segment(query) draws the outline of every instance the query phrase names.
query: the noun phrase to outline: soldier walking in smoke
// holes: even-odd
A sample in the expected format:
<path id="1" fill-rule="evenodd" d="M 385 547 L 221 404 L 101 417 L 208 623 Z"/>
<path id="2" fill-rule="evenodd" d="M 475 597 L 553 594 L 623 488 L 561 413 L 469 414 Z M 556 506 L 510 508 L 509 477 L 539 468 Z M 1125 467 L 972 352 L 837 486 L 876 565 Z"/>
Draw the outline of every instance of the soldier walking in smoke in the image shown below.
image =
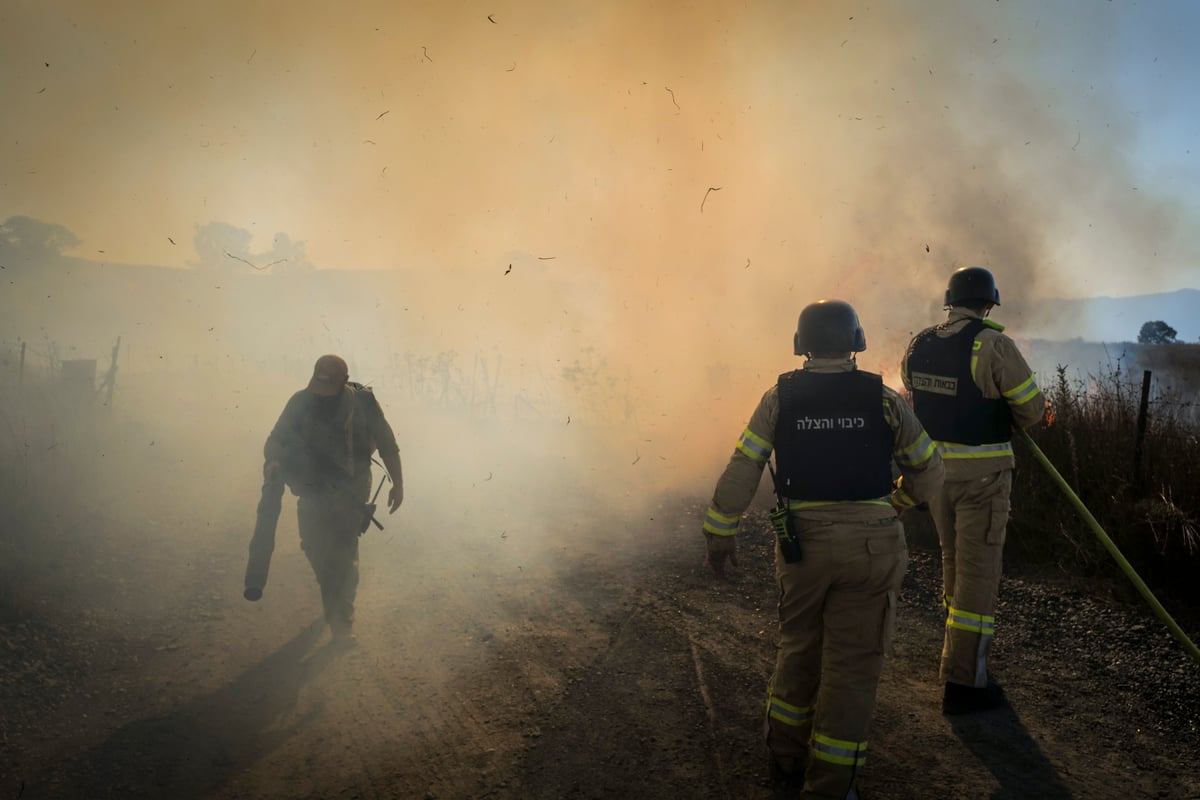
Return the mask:
<path id="1" fill-rule="evenodd" d="M 825 300 L 807 306 L 800 315 L 794 342 L 794 354 L 807 357 L 802 369 L 786 373 L 762 397 L 719 480 L 704 525 L 709 566 L 721 577 L 727 557 L 736 567 L 736 536 L 741 516 L 754 497 L 763 470 L 774 451 L 778 471 L 772 470 L 779 504 L 771 514 L 778 539 L 776 573 L 779 584 L 779 653 L 769 685 L 765 730 L 773 784 L 779 797 L 857 799 L 857 779 L 866 759 L 869 727 L 885 652 L 890 640 L 901 582 L 907 567 L 907 548 L 897 511 L 929 498 L 941 483 L 944 468 L 932 442 L 908 405 L 875 374 L 858 370 L 854 354 L 867 348 L 855 309 L 843 301 Z M 892 462 L 900 468 L 900 479 L 893 481 Z"/>
<path id="2" fill-rule="evenodd" d="M 1003 689 L 987 675 L 987 655 L 995 629 L 995 612 L 1015 460 L 1011 440 L 1013 424 L 1027 429 L 1042 421 L 1046 403 L 1027 363 L 1001 325 L 985 318 L 999 302 L 999 293 L 991 272 L 981 267 L 964 267 L 952 273 L 944 296 L 949 319 L 914 336 L 901 363 L 902 381 L 912 393 L 914 411 L 935 441 L 945 463 L 946 481 L 929 504 L 942 549 L 944 596 L 947 615 L 939 678 L 944 682 L 943 713 L 950 715 L 977 712 L 1004 704 Z"/>
<path id="3" fill-rule="evenodd" d="M 353 643 L 354 604 L 358 585 L 358 538 L 374 521 L 374 501 L 369 502 L 372 454 L 377 450 L 392 483 L 388 498 L 389 513 L 394 513 L 403 502 L 403 481 L 398 446 L 392 430 L 370 388 L 349 381 L 347 362 L 337 355 L 323 355 L 316 362 L 309 386 L 291 396 L 264 445 L 264 489 L 246 577 L 246 598 L 254 601 L 261 596 L 274 539 L 274 530 L 284 483 L 298 497 L 297 514 L 301 545 L 313 569 L 320 588 L 325 616 L 335 642 Z"/>

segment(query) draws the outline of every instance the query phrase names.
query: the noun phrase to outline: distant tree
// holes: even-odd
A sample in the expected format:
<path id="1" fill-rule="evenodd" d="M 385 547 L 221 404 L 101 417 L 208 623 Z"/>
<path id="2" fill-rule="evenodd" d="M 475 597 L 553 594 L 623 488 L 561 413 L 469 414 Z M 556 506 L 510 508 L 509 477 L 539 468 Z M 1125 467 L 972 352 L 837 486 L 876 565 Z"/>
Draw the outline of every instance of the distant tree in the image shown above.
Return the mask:
<path id="1" fill-rule="evenodd" d="M 1138 343 L 1152 345 L 1176 343 L 1177 331 L 1162 321 L 1147 321 L 1142 325 L 1137 338 Z"/>
<path id="2" fill-rule="evenodd" d="M 58 256 L 65 250 L 77 247 L 82 243 L 70 230 L 63 226 L 44 222 L 26 216 L 13 216 L 0 223 L 0 252 L 24 256 L 30 260 L 51 256 Z"/>
<path id="3" fill-rule="evenodd" d="M 195 228 L 194 244 L 198 259 L 190 265 L 202 269 L 219 269 L 237 272 L 253 270 L 276 273 L 312 271 L 313 266 L 306 256 L 303 241 L 294 241 L 285 233 L 275 234 L 272 249 L 263 253 L 253 253 L 250 248 L 253 236 L 249 231 L 223 222 L 212 222 Z"/>
<path id="4" fill-rule="evenodd" d="M 311 272 L 315 267 L 309 260 L 305 251 L 305 243 L 301 241 L 293 241 L 286 233 L 280 232 L 275 235 L 272 250 L 262 256 L 263 262 L 271 266 L 272 271 L 278 273 L 286 272 L 290 273 Z"/>
<path id="5" fill-rule="evenodd" d="M 199 268 L 230 269 L 236 262 L 252 260 L 249 250 L 252 234 L 248 231 L 224 222 L 211 222 L 205 225 L 196 227 L 194 238 L 194 246 L 199 259 L 190 265 Z"/>

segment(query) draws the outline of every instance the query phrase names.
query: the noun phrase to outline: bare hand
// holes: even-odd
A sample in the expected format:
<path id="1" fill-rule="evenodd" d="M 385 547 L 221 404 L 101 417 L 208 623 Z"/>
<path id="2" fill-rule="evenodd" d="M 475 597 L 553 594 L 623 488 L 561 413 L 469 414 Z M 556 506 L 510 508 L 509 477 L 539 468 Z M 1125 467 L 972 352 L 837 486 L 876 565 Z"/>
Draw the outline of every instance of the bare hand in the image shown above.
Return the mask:
<path id="1" fill-rule="evenodd" d="M 393 513 L 399 508 L 403 501 L 403 486 L 399 484 L 394 483 L 390 489 L 388 499 L 389 514 Z"/>
<path id="2" fill-rule="evenodd" d="M 281 462 L 272 460 L 265 463 L 263 470 L 264 482 L 271 482 L 277 479 L 280 475 L 282 469 Z"/>

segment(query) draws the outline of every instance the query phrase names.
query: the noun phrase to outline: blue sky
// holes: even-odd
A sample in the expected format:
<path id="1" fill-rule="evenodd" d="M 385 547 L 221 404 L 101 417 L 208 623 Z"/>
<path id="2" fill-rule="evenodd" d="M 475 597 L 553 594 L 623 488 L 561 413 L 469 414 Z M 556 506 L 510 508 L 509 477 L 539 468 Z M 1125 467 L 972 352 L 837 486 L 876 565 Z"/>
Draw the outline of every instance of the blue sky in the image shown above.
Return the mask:
<path id="1" fill-rule="evenodd" d="M 1200 30 L 1200 4 L 1188 2 L 1144 3 L 1123 8 L 1113 68 L 1125 111 L 1138 119 L 1136 154 L 1146 166 L 1148 174 L 1178 188 L 1180 195 L 1189 201 L 1193 209 L 1200 209 L 1197 193 L 1200 188 L 1200 116 L 1194 92 L 1195 82 L 1200 76 L 1200 54 L 1197 50 L 1196 32 Z"/>

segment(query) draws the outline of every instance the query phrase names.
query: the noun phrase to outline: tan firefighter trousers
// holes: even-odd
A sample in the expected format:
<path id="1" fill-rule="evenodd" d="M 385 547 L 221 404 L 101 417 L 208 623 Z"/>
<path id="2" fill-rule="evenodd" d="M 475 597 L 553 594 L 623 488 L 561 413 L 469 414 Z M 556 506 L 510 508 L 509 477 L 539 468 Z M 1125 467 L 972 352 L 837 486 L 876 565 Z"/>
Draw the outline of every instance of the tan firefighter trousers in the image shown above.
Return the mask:
<path id="1" fill-rule="evenodd" d="M 946 482 L 929 504 L 941 545 L 944 588 L 947 616 L 940 674 L 941 681 L 982 688 L 988 684 L 987 657 L 995 626 L 995 612 L 1007 521 L 1009 516 L 1012 470 L 1004 469 L 973 480 Z"/>
<path id="2" fill-rule="evenodd" d="M 868 736 L 884 654 L 893 632 L 898 594 L 907 565 L 907 550 L 900 521 L 892 517 L 883 520 L 832 523 L 797 520 L 804 560 L 788 565 L 778 556 L 780 644 L 775 670 L 768 686 L 766 733 L 769 752 L 783 765 L 806 770 L 805 790 L 813 797 L 845 798 L 850 795 L 866 758 Z"/>

